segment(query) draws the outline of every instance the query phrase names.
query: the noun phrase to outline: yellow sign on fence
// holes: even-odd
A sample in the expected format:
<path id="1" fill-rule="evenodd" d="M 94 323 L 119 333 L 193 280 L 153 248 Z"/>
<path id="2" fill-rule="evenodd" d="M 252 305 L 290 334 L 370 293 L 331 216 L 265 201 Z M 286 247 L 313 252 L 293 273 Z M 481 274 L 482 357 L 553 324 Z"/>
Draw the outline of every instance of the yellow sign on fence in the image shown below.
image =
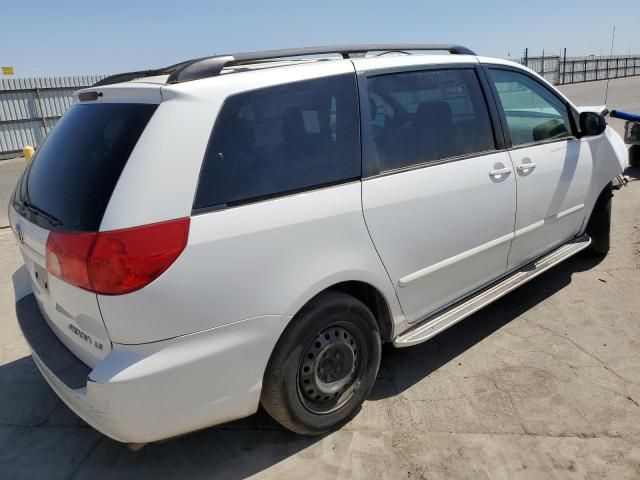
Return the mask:
<path id="1" fill-rule="evenodd" d="M 10 66 L 3 66 L 2 68 L 1 66 L 2 74 L 2 75 L 7 76 L 13 76 L 14 74 L 14 67 Z"/>

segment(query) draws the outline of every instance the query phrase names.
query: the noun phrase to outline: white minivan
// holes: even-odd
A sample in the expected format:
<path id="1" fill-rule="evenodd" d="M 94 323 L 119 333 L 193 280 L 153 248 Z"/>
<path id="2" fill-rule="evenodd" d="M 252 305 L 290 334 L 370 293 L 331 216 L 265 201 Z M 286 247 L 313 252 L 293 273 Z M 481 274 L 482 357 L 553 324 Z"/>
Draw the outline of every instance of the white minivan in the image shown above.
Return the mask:
<path id="1" fill-rule="evenodd" d="M 355 415 L 375 382 L 384 341 L 401 348 L 423 342 L 583 248 L 600 255 L 608 251 L 613 180 L 625 167 L 627 151 L 621 139 L 605 124 L 604 107 L 577 107 L 540 76 L 518 64 L 479 56 L 464 47 L 449 45 L 359 45 L 259 52 L 201 58 L 158 70 L 115 75 L 77 93 L 75 101 L 41 146 L 16 187 L 8 213 L 25 263 L 14 275 L 17 317 L 38 368 L 62 400 L 89 424 L 115 440 L 130 443 L 152 442 L 250 415 L 262 405 L 275 420 L 296 433 L 316 435 L 340 427 Z"/>

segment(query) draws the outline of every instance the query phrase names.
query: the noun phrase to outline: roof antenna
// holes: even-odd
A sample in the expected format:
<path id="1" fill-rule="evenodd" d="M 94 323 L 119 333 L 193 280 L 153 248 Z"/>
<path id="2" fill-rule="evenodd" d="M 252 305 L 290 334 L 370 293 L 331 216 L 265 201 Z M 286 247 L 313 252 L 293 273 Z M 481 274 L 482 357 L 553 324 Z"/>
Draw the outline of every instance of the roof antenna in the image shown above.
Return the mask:
<path id="1" fill-rule="evenodd" d="M 604 101 L 605 107 L 607 103 L 607 102 L 609 83 L 610 78 L 609 71 L 607 68 L 607 80 L 605 94 Z M 611 43 L 610 57 L 614 56 L 613 55 L 613 50 L 615 34 L 615 24 L 613 27 Z M 609 61 L 608 59 L 607 63 L 607 65 Z"/>

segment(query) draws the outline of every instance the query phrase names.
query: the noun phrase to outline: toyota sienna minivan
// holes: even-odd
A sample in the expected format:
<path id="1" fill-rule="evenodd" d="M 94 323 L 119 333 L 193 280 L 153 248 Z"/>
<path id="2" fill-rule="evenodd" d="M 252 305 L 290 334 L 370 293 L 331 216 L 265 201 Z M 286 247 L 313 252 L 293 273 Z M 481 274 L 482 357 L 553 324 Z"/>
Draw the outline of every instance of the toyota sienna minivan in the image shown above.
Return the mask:
<path id="1" fill-rule="evenodd" d="M 201 58 L 162 69 L 115 75 L 76 93 L 74 102 L 38 150 L 16 187 L 10 206 L 10 221 L 25 263 L 13 276 L 18 320 L 40 372 L 63 401 L 86 422 L 113 439 L 129 443 L 153 442 L 253 414 L 260 405 L 278 422 L 295 433 L 317 435 L 340 427 L 354 416 L 372 388 L 380 363 L 382 342 L 403 348 L 423 342 L 582 249 L 601 256 L 608 251 L 613 179 L 623 171 L 627 153 L 622 141 L 605 122 L 605 107 L 578 107 L 540 76 L 513 62 L 478 56 L 465 47 L 449 45 L 364 45 L 258 52 Z"/>

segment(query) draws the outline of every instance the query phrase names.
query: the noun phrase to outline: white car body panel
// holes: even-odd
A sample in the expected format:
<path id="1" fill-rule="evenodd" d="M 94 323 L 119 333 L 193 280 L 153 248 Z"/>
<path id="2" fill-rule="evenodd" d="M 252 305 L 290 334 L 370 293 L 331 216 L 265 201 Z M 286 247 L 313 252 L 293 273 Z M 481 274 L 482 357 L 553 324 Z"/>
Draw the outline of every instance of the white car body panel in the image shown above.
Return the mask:
<path id="1" fill-rule="evenodd" d="M 194 216 L 191 221 L 188 246 L 179 259 L 162 276 L 142 290 L 127 295 L 111 296 L 98 295 L 100 308 L 113 341 L 119 343 L 140 343 L 160 340 L 264 315 L 292 316 L 310 299 L 325 288 L 342 281 L 359 280 L 371 284 L 384 294 L 396 322 L 402 322 L 402 315 L 389 280 L 373 246 L 362 217 L 360 181 Z"/>
<path id="2" fill-rule="evenodd" d="M 596 201 L 600 193 L 607 184 L 616 176 L 621 174 L 628 165 L 628 152 L 627 147 L 618 133 L 609 126 L 607 126 L 603 134 L 596 136 L 583 138 L 583 141 L 590 151 L 592 160 L 592 172 L 585 200 L 585 210 L 584 223 L 580 232 L 584 232 Z"/>
<path id="3" fill-rule="evenodd" d="M 574 236 L 580 231 L 585 214 L 584 208 L 592 171 L 592 160 L 590 151 L 585 141 L 580 139 L 569 139 L 513 149 L 509 152 L 515 168 L 517 183 L 517 210 L 514 241 L 509 256 L 509 266 L 514 267 L 530 261 L 559 243 Z"/>
<path id="4" fill-rule="evenodd" d="M 501 275 L 506 271 L 508 255 L 513 234 L 516 188 L 511 162 L 506 151 L 406 171 L 365 180 L 362 184 L 362 199 L 365 218 L 375 244 L 396 288 L 402 307 L 410 323 L 480 285 Z M 506 167 L 511 171 L 498 178 L 490 177 L 489 171 Z"/>

